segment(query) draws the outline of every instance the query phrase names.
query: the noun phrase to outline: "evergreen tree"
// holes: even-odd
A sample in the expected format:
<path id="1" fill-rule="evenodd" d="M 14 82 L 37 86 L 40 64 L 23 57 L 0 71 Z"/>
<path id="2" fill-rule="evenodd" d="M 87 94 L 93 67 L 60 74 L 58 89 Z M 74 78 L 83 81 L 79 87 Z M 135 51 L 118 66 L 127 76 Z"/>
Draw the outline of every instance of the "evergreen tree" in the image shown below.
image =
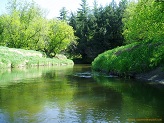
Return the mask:
<path id="1" fill-rule="evenodd" d="M 63 7 L 60 11 L 60 17 L 58 17 L 59 19 L 67 22 L 68 18 L 67 20 L 67 16 L 68 12 L 65 7 Z"/>
<path id="2" fill-rule="evenodd" d="M 78 44 L 76 48 L 76 53 L 81 55 L 83 60 L 86 59 L 90 59 L 90 62 L 99 54 L 107 50 L 114 48 L 123 44 L 124 39 L 122 35 L 122 30 L 123 26 L 122 19 L 124 11 L 126 7 L 126 0 L 123 0 L 117 5 L 114 0 L 108 5 L 104 7 L 101 6 L 99 7 L 96 0 L 94 1 L 92 10 L 89 10 L 86 0 L 82 0 L 81 8 L 79 8 L 76 14 L 72 14 L 69 21 L 71 26 L 75 29 L 75 34 L 78 38 L 77 43 L 78 41 Z"/>
<path id="3" fill-rule="evenodd" d="M 77 18 L 75 13 L 71 12 L 71 14 L 69 20 L 69 25 L 73 27 L 74 30 L 78 29 L 76 28 L 77 24 Z"/>
<path id="4" fill-rule="evenodd" d="M 78 41 L 77 49 L 77 53 L 80 53 L 82 55 L 82 59 L 86 59 L 87 57 L 87 50 L 88 34 L 88 20 L 89 8 L 86 0 L 82 0 L 81 2 L 83 2 L 79 5 L 81 5 L 81 8 L 78 9 L 77 14 L 77 27 L 75 35 L 78 37 L 77 43 Z"/>

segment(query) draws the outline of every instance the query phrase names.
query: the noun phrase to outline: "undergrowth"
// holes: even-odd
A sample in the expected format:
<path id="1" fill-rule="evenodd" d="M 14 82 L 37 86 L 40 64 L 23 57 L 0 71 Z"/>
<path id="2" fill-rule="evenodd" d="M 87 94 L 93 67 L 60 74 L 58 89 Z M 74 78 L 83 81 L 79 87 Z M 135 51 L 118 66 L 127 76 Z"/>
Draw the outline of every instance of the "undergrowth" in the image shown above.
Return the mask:
<path id="1" fill-rule="evenodd" d="M 92 63 L 92 66 L 93 70 L 107 72 L 113 74 L 117 74 L 123 76 L 145 72 L 160 66 L 164 67 L 164 43 L 163 41 L 155 42 L 152 41 L 150 42 L 135 43 L 119 47 L 112 50 L 107 51 L 101 54 L 97 57 L 96 57 Z"/>
<path id="2" fill-rule="evenodd" d="M 39 52 L 31 50 L 27 50 L 19 49 L 4 47 L 0 46 L 0 69 L 3 68 L 11 68 L 24 67 L 41 66 L 45 66 L 62 65 L 69 65 L 73 64 L 72 60 L 65 59 L 61 60 L 63 59 L 52 58 L 54 59 L 44 57 L 41 52 Z"/>

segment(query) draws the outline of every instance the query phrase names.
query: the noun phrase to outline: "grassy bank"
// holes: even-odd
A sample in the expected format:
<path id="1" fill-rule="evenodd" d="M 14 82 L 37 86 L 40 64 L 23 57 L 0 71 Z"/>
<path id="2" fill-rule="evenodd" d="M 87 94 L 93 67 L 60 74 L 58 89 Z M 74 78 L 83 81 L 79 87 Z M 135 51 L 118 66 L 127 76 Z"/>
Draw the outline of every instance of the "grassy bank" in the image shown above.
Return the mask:
<path id="1" fill-rule="evenodd" d="M 0 46 L 0 69 L 5 68 L 13 68 L 24 67 L 41 66 L 45 66 L 62 65 L 73 65 L 73 61 L 72 60 L 56 58 L 50 59 L 52 58 L 47 58 L 40 52 L 35 51 L 31 50 L 27 50 L 19 49 L 4 47 Z"/>
<path id="2" fill-rule="evenodd" d="M 111 74 L 116 74 L 120 76 L 133 76 L 137 74 L 147 72 L 152 70 L 160 66 L 162 66 L 163 69 L 164 67 L 164 42 L 162 41 L 158 41 L 160 42 L 147 42 L 135 43 L 131 44 L 116 48 L 112 50 L 107 51 L 101 54 L 97 57 L 96 57 L 92 63 L 92 66 L 93 70 L 107 72 Z"/>

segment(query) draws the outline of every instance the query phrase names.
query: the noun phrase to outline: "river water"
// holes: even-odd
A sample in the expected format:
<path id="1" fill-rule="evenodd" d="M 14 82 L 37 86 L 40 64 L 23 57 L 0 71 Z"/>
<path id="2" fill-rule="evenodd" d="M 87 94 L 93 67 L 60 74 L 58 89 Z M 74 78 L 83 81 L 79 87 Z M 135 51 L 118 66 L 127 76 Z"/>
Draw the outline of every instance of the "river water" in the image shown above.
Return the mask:
<path id="1" fill-rule="evenodd" d="M 25 69 L 0 70 L 0 123 L 110 123 L 119 123 L 146 122 L 150 121 L 155 122 L 162 122 L 164 115 L 164 86 L 153 83 L 148 83 L 134 80 L 122 79 L 92 72 L 89 65 L 75 65 L 74 67 L 70 66 L 56 67 L 47 68 L 45 67 L 41 68 Z"/>

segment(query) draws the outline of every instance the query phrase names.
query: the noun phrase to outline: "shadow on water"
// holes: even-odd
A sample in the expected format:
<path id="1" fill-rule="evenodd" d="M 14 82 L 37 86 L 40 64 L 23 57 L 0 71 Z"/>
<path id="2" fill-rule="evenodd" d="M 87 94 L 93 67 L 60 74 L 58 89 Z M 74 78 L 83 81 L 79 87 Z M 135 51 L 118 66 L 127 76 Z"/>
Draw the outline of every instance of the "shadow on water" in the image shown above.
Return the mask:
<path id="1" fill-rule="evenodd" d="M 161 120 L 162 119 L 164 118 L 164 105 L 163 107 L 164 101 L 164 87 L 163 85 L 159 85 L 163 88 L 157 88 L 160 86 L 157 84 L 158 86 L 151 84 L 147 82 L 140 81 L 134 80 L 121 79 L 117 78 L 112 78 L 100 76 L 94 76 L 95 81 L 106 88 L 109 88 L 121 94 L 123 99 L 122 106 L 122 111 L 120 112 L 121 120 L 122 121 L 124 121 L 126 119 L 132 119 L 136 118 L 140 119 L 144 118 L 147 119 L 147 118 L 151 120 L 156 118 Z"/>
<path id="2" fill-rule="evenodd" d="M 131 80 L 112 78 L 111 77 L 90 72 L 91 70 L 90 65 L 75 65 L 74 67 L 70 66 L 47 68 L 38 68 L 7 71 L 1 71 L 0 74 L 0 122 L 33 122 L 37 123 L 54 122 L 70 123 L 73 122 L 127 122 L 129 118 L 163 118 L 164 114 L 164 88 L 158 88 L 150 84 Z"/>

